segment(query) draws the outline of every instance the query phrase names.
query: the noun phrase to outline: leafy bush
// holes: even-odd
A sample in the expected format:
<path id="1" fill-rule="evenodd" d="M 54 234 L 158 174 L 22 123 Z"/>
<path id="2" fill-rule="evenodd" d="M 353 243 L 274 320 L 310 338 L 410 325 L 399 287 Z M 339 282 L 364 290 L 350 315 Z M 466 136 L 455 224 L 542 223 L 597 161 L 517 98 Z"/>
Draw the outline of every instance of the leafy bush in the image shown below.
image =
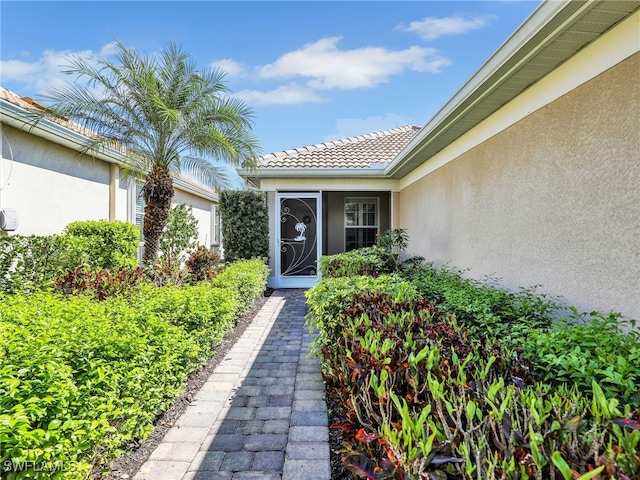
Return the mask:
<path id="1" fill-rule="evenodd" d="M 336 254 L 329 256 L 322 256 L 319 261 L 321 274 L 322 278 L 332 278 L 365 275 L 375 277 L 394 272 L 394 261 L 388 256 L 384 255 L 384 250 L 374 246 L 348 251 L 350 252 Z"/>
<path id="2" fill-rule="evenodd" d="M 523 337 L 521 345 L 523 349 L 522 356 L 529 359 L 533 366 L 536 377 L 545 382 L 554 385 L 566 383 L 575 385 L 580 391 L 592 393 L 592 381 L 596 381 L 608 396 L 629 404 L 636 408 L 640 408 L 640 332 L 633 329 L 635 322 L 629 322 L 630 330 L 622 330 L 625 324 L 617 314 L 603 315 L 593 311 L 588 317 L 584 314 L 578 315 L 574 308 L 574 316 L 558 322 L 549 330 L 532 329 Z"/>
<path id="3" fill-rule="evenodd" d="M 203 246 L 198 246 L 189 256 L 185 264 L 188 270 L 190 277 L 193 282 L 198 282 L 211 279 L 220 272 L 220 256 Z"/>
<path id="4" fill-rule="evenodd" d="M 375 246 L 357 249 L 348 252 L 336 254 L 329 256 L 320 257 L 320 270 L 323 278 L 364 275 L 376 277 L 382 275 L 398 272 L 422 261 L 422 257 L 412 257 L 404 260 L 400 257 L 408 244 L 408 238 L 405 229 L 398 228 L 388 230 L 382 234 L 377 236 Z"/>
<path id="5" fill-rule="evenodd" d="M 537 293 L 537 287 L 523 288 L 515 292 L 497 286 L 496 281 L 489 278 L 483 281 L 463 277 L 462 271 L 445 267 L 437 269 L 430 264 L 412 272 L 410 278 L 420 294 L 436 303 L 440 309 L 452 314 L 476 336 L 498 338 L 503 342 L 517 343 L 532 328 L 548 328 L 560 306 L 556 301 L 544 294 Z"/>
<path id="6" fill-rule="evenodd" d="M 0 315 L 3 334 L 0 340 L 0 351 L 4 352 L 0 376 L 0 461 L 3 469 L 3 478 L 14 479 L 84 478 L 92 463 L 108 459 L 133 438 L 145 438 L 151 430 L 152 423 L 157 413 L 167 408 L 172 398 L 180 392 L 187 374 L 195 365 L 200 355 L 196 340 L 188 336 L 184 329 L 152 315 L 144 308 L 134 308 L 122 300 L 96 302 L 84 297 L 71 297 L 65 300 L 48 293 L 38 293 L 28 297 L 20 295 L 6 296 L 0 304 Z M 48 471 L 40 467 L 47 461 L 57 465 L 72 465 L 71 471 Z M 27 461 L 36 467 L 22 472 L 18 471 Z"/>
<path id="7" fill-rule="evenodd" d="M 237 317 L 246 314 L 251 308 L 256 298 L 263 294 L 266 286 L 266 281 L 269 273 L 269 269 L 261 259 L 254 259 L 252 260 L 240 260 L 226 266 L 223 272 L 217 276 L 212 281 L 212 285 L 234 292 L 239 300 L 235 313 Z"/>
<path id="8" fill-rule="evenodd" d="M 155 288 L 147 288 L 143 290 L 141 297 L 148 312 L 177 326 L 181 326 L 199 346 L 200 350 L 199 359 L 204 361 L 220 342 L 227 331 L 232 327 L 238 300 L 237 296 L 224 289 L 216 288 L 207 283 L 202 283 L 195 286 L 185 287 L 170 286 Z"/>
<path id="9" fill-rule="evenodd" d="M 81 221 L 70 223 L 65 229 L 64 233 L 69 236 L 90 238 L 89 249 L 92 267 L 97 270 L 106 269 L 115 269 L 121 267 L 135 268 L 138 263 L 135 257 L 139 246 L 140 234 L 136 225 L 127 222 L 99 220 L 100 221 Z"/>
<path id="10" fill-rule="evenodd" d="M 310 329 L 318 330 L 318 334 L 312 343 L 312 348 L 317 352 L 335 341 L 341 334 L 344 324 L 344 313 L 352 306 L 354 296 L 371 292 L 386 292 L 398 301 L 415 298 L 417 294 L 415 288 L 398 277 L 384 275 L 376 278 L 367 276 L 344 277 L 332 278 L 325 278 L 314 287 L 306 291 L 305 295 L 309 311 L 306 317 L 306 322 Z"/>
<path id="11" fill-rule="evenodd" d="M 193 213 L 193 208 L 184 204 L 177 204 L 170 211 L 159 243 L 159 247 L 161 251 L 160 262 L 172 272 L 178 272 L 186 258 L 188 253 L 197 247 L 198 226 L 198 222 Z"/>
<path id="12" fill-rule="evenodd" d="M 133 268 L 125 267 L 121 267 L 114 271 L 108 270 L 92 271 L 83 266 L 79 266 L 74 270 L 69 270 L 63 275 L 56 279 L 55 284 L 57 291 L 65 295 L 70 295 L 87 294 L 100 301 L 120 295 L 125 295 L 130 294 L 136 290 L 144 282 L 146 278 L 140 267 Z"/>
<path id="13" fill-rule="evenodd" d="M 311 324 L 327 330 L 320 332 L 324 368 L 330 396 L 341 399 L 345 420 L 332 426 L 340 430 L 343 440 L 345 465 L 360 477 L 373 479 L 392 478 L 477 479 L 492 478 L 535 479 L 584 478 L 637 478 L 640 474 L 640 413 L 607 396 L 595 380 L 586 394 L 576 388 L 536 383 L 531 361 L 505 345 L 491 342 L 462 324 L 430 299 L 385 293 L 378 290 L 354 293 L 350 303 L 344 301 L 343 291 L 349 279 L 325 279 L 307 293 Z"/>
<path id="14" fill-rule="evenodd" d="M 95 466 L 103 464 L 118 455 L 130 441 L 147 437 L 158 414 L 166 409 L 183 388 L 188 374 L 203 363 L 233 323 L 237 311 L 245 309 L 265 287 L 267 268 L 263 262 L 256 260 L 230 264 L 222 281 L 202 282 L 195 286 L 154 288 L 149 284 L 143 284 L 128 296 L 119 296 L 98 302 L 88 296 L 70 296 L 66 298 L 50 292 L 38 292 L 31 295 L 0 295 L 0 354 L 3 358 L 0 369 L 0 475 L 8 480 L 78 480 L 86 478 Z"/>
<path id="15" fill-rule="evenodd" d="M 90 256 L 89 239 L 65 236 L 15 236 L 0 236 L 0 290 L 9 293 L 23 292 L 28 293 L 51 287 L 57 277 L 70 269 L 74 269 L 79 265 L 95 266 L 94 259 Z"/>
<path id="16" fill-rule="evenodd" d="M 220 207 L 222 223 L 222 234 L 224 241 L 224 252 L 225 260 L 231 262 L 242 259 L 262 258 L 269 259 L 269 235 L 268 212 L 265 193 L 246 190 L 233 191 L 228 190 L 222 192 L 220 198 Z"/>

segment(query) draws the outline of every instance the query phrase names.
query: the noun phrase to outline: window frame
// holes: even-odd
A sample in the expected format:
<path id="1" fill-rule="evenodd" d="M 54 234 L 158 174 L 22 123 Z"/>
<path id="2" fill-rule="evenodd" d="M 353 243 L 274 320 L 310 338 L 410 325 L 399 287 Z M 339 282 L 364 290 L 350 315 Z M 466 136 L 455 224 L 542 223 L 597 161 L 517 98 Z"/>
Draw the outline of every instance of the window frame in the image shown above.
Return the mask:
<path id="1" fill-rule="evenodd" d="M 344 197 L 343 214 L 343 251 L 347 253 L 347 231 L 350 229 L 375 229 L 376 236 L 380 231 L 380 202 L 378 197 Z M 347 225 L 347 204 L 360 204 L 358 205 L 369 204 L 374 204 L 374 211 L 375 225 L 360 225 L 351 226 Z M 363 248 L 363 244 L 359 246 L 355 246 L 351 249 Z M 361 218 L 357 221 L 360 222 Z"/>

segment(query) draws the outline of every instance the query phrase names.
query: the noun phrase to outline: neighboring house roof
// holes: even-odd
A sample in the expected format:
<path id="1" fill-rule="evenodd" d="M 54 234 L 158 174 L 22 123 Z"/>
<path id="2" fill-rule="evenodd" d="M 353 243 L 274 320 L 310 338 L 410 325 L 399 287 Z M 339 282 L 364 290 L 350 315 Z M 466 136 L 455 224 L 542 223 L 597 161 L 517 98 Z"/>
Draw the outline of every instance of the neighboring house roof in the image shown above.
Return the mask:
<path id="1" fill-rule="evenodd" d="M 414 136 L 420 128 L 416 126 L 405 126 L 382 131 L 314 145 L 270 154 L 258 157 L 257 162 L 258 169 L 262 170 L 287 168 L 324 169 L 380 168 L 380 164 L 386 166 L 407 144 Z"/>
<path id="2" fill-rule="evenodd" d="M 47 107 L 27 97 L 23 97 L 5 88 L 0 86 L 0 121 L 9 125 L 47 139 L 57 144 L 62 145 L 77 151 L 82 151 L 87 136 L 93 132 L 70 120 L 46 120 L 34 125 L 34 119 L 33 112 L 39 110 L 46 110 Z M 174 184 L 177 188 L 215 202 L 219 201 L 218 192 L 183 174 L 172 172 Z M 127 164 L 125 156 L 121 151 L 112 149 L 89 154 L 104 161 L 121 165 Z"/>

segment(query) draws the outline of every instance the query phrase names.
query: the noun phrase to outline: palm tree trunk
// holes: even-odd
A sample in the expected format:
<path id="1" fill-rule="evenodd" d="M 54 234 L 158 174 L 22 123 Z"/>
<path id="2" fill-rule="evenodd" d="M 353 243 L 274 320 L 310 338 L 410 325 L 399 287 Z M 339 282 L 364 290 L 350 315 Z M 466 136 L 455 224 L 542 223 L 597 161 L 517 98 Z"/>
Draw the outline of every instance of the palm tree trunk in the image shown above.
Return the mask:
<path id="1" fill-rule="evenodd" d="M 155 165 L 146 177 L 142 192 L 145 203 L 145 213 L 143 227 L 144 242 L 143 257 L 143 266 L 152 267 L 157 260 L 159 243 L 171 206 L 172 199 L 174 194 L 173 184 L 169 169 L 163 166 Z"/>

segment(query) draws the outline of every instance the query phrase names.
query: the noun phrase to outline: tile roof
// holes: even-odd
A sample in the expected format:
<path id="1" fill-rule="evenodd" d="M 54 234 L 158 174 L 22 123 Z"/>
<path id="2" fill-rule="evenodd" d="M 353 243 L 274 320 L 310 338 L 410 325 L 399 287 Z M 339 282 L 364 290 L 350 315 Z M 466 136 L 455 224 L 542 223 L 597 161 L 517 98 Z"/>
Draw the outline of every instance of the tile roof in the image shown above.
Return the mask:
<path id="1" fill-rule="evenodd" d="M 402 150 L 421 128 L 416 126 L 404 126 L 396 128 L 368 134 L 323 143 L 269 154 L 258 157 L 257 164 L 259 169 L 332 169 L 371 169 L 373 164 L 387 165 Z"/>
<path id="2" fill-rule="evenodd" d="M 28 97 L 21 96 L 12 91 L 0 86 L 0 100 L 4 100 L 11 104 L 16 106 L 26 111 L 25 121 L 35 121 L 35 116 L 29 118 L 29 114 L 47 112 L 51 113 L 51 110 L 46 106 Z M 56 118 L 51 116 L 46 118 L 52 122 L 56 123 L 75 132 L 88 137 L 96 135 L 91 130 L 78 124 L 66 118 Z"/>

